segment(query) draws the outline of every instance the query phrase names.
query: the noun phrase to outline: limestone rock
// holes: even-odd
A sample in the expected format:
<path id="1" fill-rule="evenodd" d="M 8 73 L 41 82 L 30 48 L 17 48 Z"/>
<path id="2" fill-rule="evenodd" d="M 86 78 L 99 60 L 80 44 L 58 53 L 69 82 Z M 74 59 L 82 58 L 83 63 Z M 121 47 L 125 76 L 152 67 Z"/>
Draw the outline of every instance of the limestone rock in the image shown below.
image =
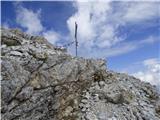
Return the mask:
<path id="1" fill-rule="evenodd" d="M 160 99 L 159 95 L 154 87 L 135 78 L 126 74 L 116 73 L 112 71 L 106 70 L 105 60 L 100 59 L 96 60 L 92 59 L 86 59 L 78 57 L 73 57 L 67 53 L 65 48 L 60 48 L 52 45 L 44 38 L 40 36 L 33 36 L 16 29 L 1 29 L 2 37 L 1 35 L 2 45 L 1 47 L 2 51 L 2 59 L 1 66 L 2 64 L 1 97 L 1 116 L 3 120 L 127 120 L 125 119 L 134 120 L 141 120 L 145 119 L 152 120 L 160 120 L 160 107 L 159 103 Z"/>
<path id="2" fill-rule="evenodd" d="M 160 100 L 156 102 L 156 109 L 155 107 L 156 113 L 158 113 L 160 116 Z"/>

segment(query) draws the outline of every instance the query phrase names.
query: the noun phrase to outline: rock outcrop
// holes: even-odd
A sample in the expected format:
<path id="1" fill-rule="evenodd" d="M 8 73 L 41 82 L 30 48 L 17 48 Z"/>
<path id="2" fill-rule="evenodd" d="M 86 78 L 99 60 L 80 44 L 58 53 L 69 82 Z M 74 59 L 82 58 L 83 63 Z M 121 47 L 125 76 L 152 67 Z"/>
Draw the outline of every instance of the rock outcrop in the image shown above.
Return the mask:
<path id="1" fill-rule="evenodd" d="M 1 28 L 1 33 L 1 63 L 2 67 L 1 74 L 1 116 L 3 120 L 160 120 L 160 98 L 154 86 L 150 85 L 149 83 L 145 83 L 133 77 L 126 74 L 116 73 L 112 71 L 106 70 L 106 66 L 105 61 L 100 59 L 96 60 L 92 59 L 86 59 L 78 57 L 73 57 L 66 52 L 66 49 L 54 46 L 47 42 L 45 38 L 37 36 L 32 36 L 24 33 L 16 29 L 13 30 Z"/>

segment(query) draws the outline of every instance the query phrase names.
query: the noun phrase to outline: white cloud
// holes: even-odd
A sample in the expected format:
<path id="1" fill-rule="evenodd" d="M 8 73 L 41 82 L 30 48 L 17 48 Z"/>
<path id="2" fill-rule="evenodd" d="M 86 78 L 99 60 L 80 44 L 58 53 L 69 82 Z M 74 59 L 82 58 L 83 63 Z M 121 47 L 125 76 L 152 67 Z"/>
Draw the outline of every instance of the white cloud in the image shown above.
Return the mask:
<path id="1" fill-rule="evenodd" d="M 57 43 L 55 42 L 58 42 L 60 38 L 60 35 L 56 32 L 54 30 L 51 30 L 44 32 L 43 35 L 50 43 L 55 44 Z"/>
<path id="2" fill-rule="evenodd" d="M 109 3 L 108 2 L 104 4 L 104 3 L 92 1 L 93 2 L 77 2 L 76 7 L 78 9 L 77 13 L 76 13 L 67 20 L 69 21 L 67 21 L 69 29 L 72 35 L 74 32 L 74 22 L 76 21 L 78 24 L 78 37 L 80 40 L 79 42 L 82 44 L 86 44 L 86 40 L 87 41 L 90 48 L 92 46 L 92 42 L 94 42 L 94 39 L 97 38 L 101 37 L 103 39 L 98 39 L 101 41 L 99 42 L 103 44 L 103 47 L 106 46 L 110 46 L 109 42 L 108 44 L 107 42 L 104 46 L 104 42 L 103 38 L 107 38 L 111 39 L 113 38 L 114 30 L 113 26 L 106 26 L 105 23 L 107 20 L 106 16 L 107 16 L 109 9 L 111 9 Z M 108 32 L 108 34 L 105 33 Z"/>
<path id="3" fill-rule="evenodd" d="M 148 38 L 140 41 L 141 44 L 150 44 L 156 42 L 156 41 L 160 41 L 160 39 L 158 37 L 150 36 Z"/>
<path id="4" fill-rule="evenodd" d="M 60 41 L 61 35 L 52 29 L 50 30 L 46 30 L 46 28 L 42 25 L 41 20 L 41 12 L 40 8 L 37 12 L 32 11 L 34 10 L 28 9 L 22 6 L 21 2 L 19 2 L 15 4 L 16 8 L 17 8 L 16 13 L 16 20 L 19 25 L 21 25 L 21 27 L 26 28 L 26 32 L 30 34 L 43 35 L 49 42 L 53 44 L 57 44 Z"/>
<path id="5" fill-rule="evenodd" d="M 141 63 L 144 68 L 143 69 L 143 70 L 135 72 L 134 74 L 133 72 L 133 75 L 143 81 L 151 83 L 153 85 L 159 86 L 158 87 L 160 91 L 160 59 L 156 58 L 149 58 L 151 59 L 147 59 L 142 62 Z"/>
<path id="6" fill-rule="evenodd" d="M 140 46 L 154 42 L 154 38 L 148 38 L 148 40 L 141 41 L 136 43 L 130 42 L 125 43 L 125 35 L 119 35 L 119 29 L 118 31 L 119 26 L 125 25 L 127 22 L 134 23 L 140 22 L 148 19 L 153 17 L 157 13 L 152 14 L 157 10 L 152 10 L 156 8 L 155 4 L 150 3 L 128 2 L 120 2 L 118 3 L 118 7 L 113 7 L 113 3 L 111 2 L 103 2 L 92 0 L 94 1 L 88 2 L 77 2 L 74 5 L 77 10 L 77 12 L 67 20 L 67 24 L 70 31 L 70 35 L 72 36 L 72 41 L 74 38 L 74 25 L 76 20 L 78 24 L 78 37 L 79 47 L 80 51 L 78 51 L 79 56 L 90 57 L 105 57 L 119 55 L 136 49 L 140 47 Z M 17 23 L 21 25 L 21 27 L 26 28 L 26 32 L 33 34 L 44 35 L 48 41 L 52 43 L 52 44 L 56 44 L 60 43 L 63 36 L 53 30 L 55 29 L 48 30 L 42 25 L 41 20 L 41 10 L 39 10 L 35 12 L 33 10 L 23 7 L 21 3 L 20 3 L 16 5 L 17 11 L 16 20 L 17 18 Z M 135 17 L 136 10 L 138 10 L 142 11 L 146 10 L 144 15 L 139 15 L 137 16 L 141 16 L 141 18 Z M 73 47 L 68 49 L 73 53 L 74 49 Z M 150 8 L 150 11 L 147 9 Z M 134 18 L 133 20 L 130 18 Z"/>
<path id="7" fill-rule="evenodd" d="M 136 45 L 139 44 L 142 46 L 142 43 L 147 44 L 147 40 L 143 41 L 133 44 L 133 48 L 130 44 L 124 44 L 127 36 L 120 34 L 119 27 L 128 24 L 138 24 L 147 20 L 152 19 L 158 15 L 158 8 L 157 3 L 147 2 L 116 2 L 117 7 L 113 2 L 97 1 L 93 1 L 81 2 L 79 1 L 74 4 L 74 6 L 77 10 L 78 11 L 67 20 L 68 27 L 73 40 L 74 38 L 74 22 L 77 21 L 78 25 L 78 35 L 79 47 L 80 51 L 77 52 L 79 52 L 79 56 L 92 57 L 105 57 L 117 55 L 129 52 L 130 51 L 137 49 Z M 73 54 L 74 49 L 70 48 L 69 52 L 70 50 Z M 151 43 L 152 38 L 150 41 L 148 39 L 148 44 Z M 120 44 L 125 45 L 120 47 L 119 44 Z"/>
<path id="8" fill-rule="evenodd" d="M 158 12 L 159 6 L 156 2 L 146 2 L 140 3 L 134 2 L 136 3 L 132 2 L 134 3 L 129 4 L 127 8 L 127 10 L 123 17 L 123 21 L 124 20 L 128 22 L 138 22 L 150 19 L 150 18 L 157 17 L 159 10 Z"/>
<path id="9" fill-rule="evenodd" d="M 18 24 L 19 24 L 23 27 L 27 29 L 27 33 L 33 34 L 37 34 L 41 32 L 43 29 L 43 27 L 40 20 L 40 15 L 41 11 L 39 9 L 37 12 L 33 12 L 33 11 L 23 7 L 24 6 L 19 5 L 16 7 L 18 7 L 16 12 L 17 12 L 16 20 Z"/>

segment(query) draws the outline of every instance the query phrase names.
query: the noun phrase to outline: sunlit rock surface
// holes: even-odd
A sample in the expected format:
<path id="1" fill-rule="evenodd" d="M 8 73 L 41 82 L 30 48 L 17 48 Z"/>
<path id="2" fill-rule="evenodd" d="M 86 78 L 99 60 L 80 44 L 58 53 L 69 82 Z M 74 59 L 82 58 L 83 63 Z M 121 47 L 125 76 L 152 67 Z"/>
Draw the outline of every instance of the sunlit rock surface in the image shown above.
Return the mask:
<path id="1" fill-rule="evenodd" d="M 29 35 L 16 29 L 7 29 L 1 28 L 1 66 L 2 70 L 1 77 L 2 75 L 1 85 L 1 116 L 3 120 L 160 120 L 160 98 L 154 86 L 150 85 L 149 83 L 145 83 L 133 77 L 126 74 L 116 73 L 108 70 L 104 60 L 85 59 L 78 57 L 73 57 L 67 53 L 66 49 L 53 46 L 43 37 Z"/>

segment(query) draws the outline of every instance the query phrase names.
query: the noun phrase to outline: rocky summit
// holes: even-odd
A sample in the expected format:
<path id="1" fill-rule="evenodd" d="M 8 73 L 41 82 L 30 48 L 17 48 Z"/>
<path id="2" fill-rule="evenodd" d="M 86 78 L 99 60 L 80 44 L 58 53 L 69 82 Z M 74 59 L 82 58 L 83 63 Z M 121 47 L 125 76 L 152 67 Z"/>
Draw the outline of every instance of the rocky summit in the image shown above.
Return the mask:
<path id="1" fill-rule="evenodd" d="M 1 28 L 1 100 L 1 114 L 2 120 L 160 120 L 160 97 L 156 90 L 156 88 L 148 83 L 143 82 L 132 76 L 126 74 L 118 73 L 108 70 L 105 60 L 100 59 L 87 59 L 79 57 L 73 57 L 67 53 L 66 49 L 51 45 L 44 37 L 28 35 L 17 29 L 7 29 Z"/>

